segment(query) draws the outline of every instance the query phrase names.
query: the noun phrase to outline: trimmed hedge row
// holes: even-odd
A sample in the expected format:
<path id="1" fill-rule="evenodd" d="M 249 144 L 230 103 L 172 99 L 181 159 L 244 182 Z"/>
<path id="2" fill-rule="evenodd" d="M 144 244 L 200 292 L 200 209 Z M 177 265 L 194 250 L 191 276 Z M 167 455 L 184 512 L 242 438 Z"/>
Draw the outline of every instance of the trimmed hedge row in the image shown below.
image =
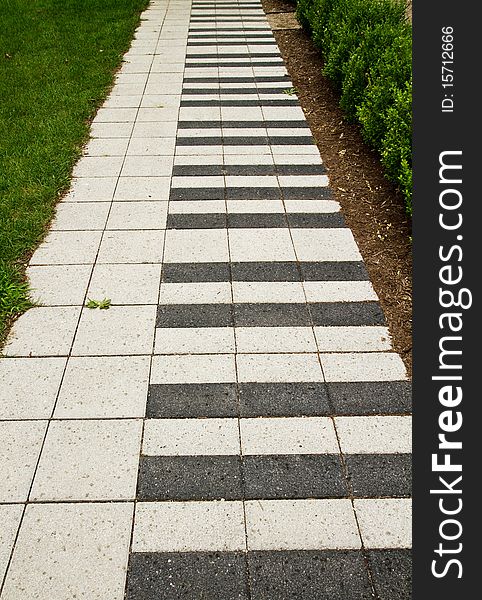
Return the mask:
<path id="1" fill-rule="evenodd" d="M 407 212 L 411 214 L 412 179 L 411 158 L 412 117 L 411 110 L 412 73 L 411 64 L 412 60 L 411 25 L 405 17 L 406 3 L 402 0 L 297 0 L 297 15 L 301 24 L 310 31 L 315 44 L 320 48 L 324 59 L 324 73 L 337 85 L 341 92 L 340 104 L 349 119 L 360 122 L 364 139 L 379 152 L 388 178 L 398 184 L 405 198 Z"/>

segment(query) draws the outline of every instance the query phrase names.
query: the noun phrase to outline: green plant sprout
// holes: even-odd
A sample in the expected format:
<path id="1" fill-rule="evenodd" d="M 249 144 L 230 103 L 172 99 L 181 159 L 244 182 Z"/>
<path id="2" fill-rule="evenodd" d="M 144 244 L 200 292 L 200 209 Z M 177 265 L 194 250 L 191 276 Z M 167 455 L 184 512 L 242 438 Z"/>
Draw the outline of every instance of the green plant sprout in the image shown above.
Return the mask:
<path id="1" fill-rule="evenodd" d="M 111 305 L 111 299 L 107 298 L 105 298 L 102 300 L 88 299 L 88 301 L 85 306 L 90 309 L 94 309 L 98 308 L 102 310 L 107 309 L 109 309 Z"/>

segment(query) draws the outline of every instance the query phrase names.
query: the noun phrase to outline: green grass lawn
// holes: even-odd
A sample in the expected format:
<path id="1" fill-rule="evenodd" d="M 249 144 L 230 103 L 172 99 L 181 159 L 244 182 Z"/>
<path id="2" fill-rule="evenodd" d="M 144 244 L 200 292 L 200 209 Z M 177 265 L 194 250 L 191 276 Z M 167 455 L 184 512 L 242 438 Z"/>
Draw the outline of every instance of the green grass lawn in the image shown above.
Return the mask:
<path id="1" fill-rule="evenodd" d="M 24 267 L 32 252 L 45 235 L 56 201 L 67 188 L 72 168 L 88 135 L 89 122 L 111 86 L 114 72 L 121 62 L 122 55 L 128 48 L 141 11 L 147 6 L 149 0 L 2 0 L 0 11 L 0 342 L 4 338 L 10 321 L 29 306 L 28 291 L 24 274 Z"/>

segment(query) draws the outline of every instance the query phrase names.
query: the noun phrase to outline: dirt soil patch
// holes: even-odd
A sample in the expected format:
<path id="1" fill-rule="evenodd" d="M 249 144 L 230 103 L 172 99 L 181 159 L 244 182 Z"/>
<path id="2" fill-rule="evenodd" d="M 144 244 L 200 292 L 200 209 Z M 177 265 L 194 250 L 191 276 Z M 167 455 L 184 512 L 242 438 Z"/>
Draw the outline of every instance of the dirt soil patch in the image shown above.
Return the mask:
<path id="1" fill-rule="evenodd" d="M 267 17 L 269 24 L 273 31 L 279 30 L 292 29 L 300 29 L 301 27 L 295 15 L 295 13 L 291 12 L 284 12 L 282 13 L 275 13 L 267 14 Z"/>
<path id="2" fill-rule="evenodd" d="M 412 367 L 412 273 L 411 219 L 406 215 L 402 195 L 385 177 L 378 155 L 365 144 L 361 136 L 359 126 L 347 122 L 339 106 L 339 94 L 329 80 L 322 75 L 323 61 L 320 53 L 304 30 L 300 29 L 274 31 L 275 38 L 285 61 L 298 97 L 329 175 L 335 198 L 341 205 L 347 224 L 351 228 L 365 262 L 374 287 L 380 299 L 392 337 L 394 348 L 401 356 L 410 375 Z M 261 0 L 266 14 L 295 12 L 295 5 L 287 0 Z"/>

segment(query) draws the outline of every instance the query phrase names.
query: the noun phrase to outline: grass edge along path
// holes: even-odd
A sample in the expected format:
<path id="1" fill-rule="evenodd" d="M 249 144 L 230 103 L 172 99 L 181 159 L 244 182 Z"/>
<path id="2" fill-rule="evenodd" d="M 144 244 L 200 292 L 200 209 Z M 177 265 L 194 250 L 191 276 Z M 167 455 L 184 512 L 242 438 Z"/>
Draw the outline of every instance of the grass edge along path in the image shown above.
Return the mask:
<path id="1" fill-rule="evenodd" d="M 142 12 L 150 0 L 12 0 L 3 0 L 0 18 L 0 348 L 13 321 L 32 304 L 24 269 L 33 252 L 45 236 L 54 213 L 55 205 L 68 188 L 73 167 L 89 134 L 90 123 L 112 86 L 115 73 L 128 49 Z"/>

